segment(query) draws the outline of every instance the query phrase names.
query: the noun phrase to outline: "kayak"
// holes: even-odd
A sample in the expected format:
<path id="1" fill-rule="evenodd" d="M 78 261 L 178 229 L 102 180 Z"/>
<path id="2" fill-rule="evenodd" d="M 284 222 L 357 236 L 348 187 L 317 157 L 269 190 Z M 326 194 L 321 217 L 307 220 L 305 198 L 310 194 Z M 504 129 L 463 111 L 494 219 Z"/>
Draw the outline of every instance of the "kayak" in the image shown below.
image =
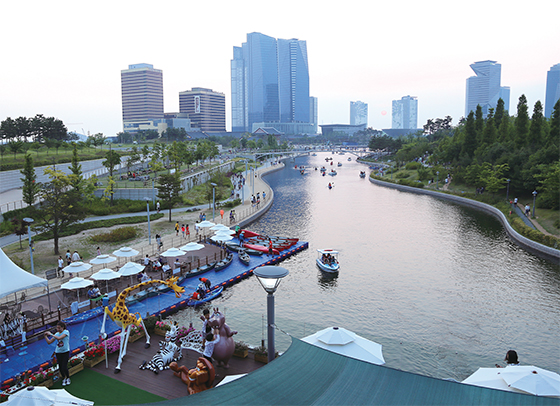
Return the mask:
<path id="1" fill-rule="evenodd" d="M 239 259 L 243 264 L 248 265 L 249 265 L 250 260 L 250 256 L 244 250 L 240 250 L 238 253 Z"/>
<path id="2" fill-rule="evenodd" d="M 233 255 L 232 253 L 228 253 L 228 255 L 222 260 L 216 263 L 215 268 L 214 266 L 214 271 L 219 271 L 226 268 L 226 267 L 230 265 L 233 260 Z"/>
<path id="3" fill-rule="evenodd" d="M 207 302 L 214 299 L 219 296 L 222 292 L 223 290 L 223 286 L 218 286 L 220 287 L 216 288 L 208 293 L 206 293 L 205 297 L 199 300 L 197 300 L 190 298 L 187 303 L 187 306 L 197 306 Z"/>
<path id="4" fill-rule="evenodd" d="M 244 238 L 250 238 L 260 236 L 260 234 L 244 229 L 243 229 L 239 232 L 241 233 L 242 231 Z"/>

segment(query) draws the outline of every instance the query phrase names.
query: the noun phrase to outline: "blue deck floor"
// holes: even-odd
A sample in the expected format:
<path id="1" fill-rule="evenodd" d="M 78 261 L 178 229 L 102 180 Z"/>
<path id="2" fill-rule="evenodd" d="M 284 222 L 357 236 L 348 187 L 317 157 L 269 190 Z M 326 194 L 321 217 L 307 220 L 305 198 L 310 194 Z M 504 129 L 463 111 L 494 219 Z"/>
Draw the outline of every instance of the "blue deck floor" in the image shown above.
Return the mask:
<path id="1" fill-rule="evenodd" d="M 29 369 L 35 369 L 40 365 L 51 360 L 55 348 L 55 344 L 48 345 L 45 340 L 39 340 L 17 350 L 8 351 L 7 356 L 3 356 L 0 366 L 0 383 Z M 274 257 L 266 255 L 258 256 L 251 256 L 249 267 L 239 261 L 237 253 L 234 253 L 234 259 L 228 267 L 220 271 L 211 270 L 203 275 L 211 281 L 213 287 L 219 285 L 229 286 L 251 275 L 253 269 L 261 265 L 277 263 L 300 251 L 308 248 L 308 243 L 301 241 Z M 200 275 L 182 281 L 181 286 L 185 287 L 185 292 L 179 300 L 172 291 L 147 298 L 139 302 L 128 306 L 130 313 L 138 313 L 142 315 L 159 313 L 172 306 L 176 306 L 185 301 L 196 289 Z M 98 340 L 100 330 L 103 320 L 103 314 L 98 308 L 82 313 L 85 318 L 92 312 L 98 312 L 97 316 L 83 322 L 69 325 L 71 354 L 80 352 L 80 347 L 84 347 L 83 337 L 87 336 L 90 342 Z M 106 331 L 109 336 L 120 328 L 108 318 L 106 325 Z"/>

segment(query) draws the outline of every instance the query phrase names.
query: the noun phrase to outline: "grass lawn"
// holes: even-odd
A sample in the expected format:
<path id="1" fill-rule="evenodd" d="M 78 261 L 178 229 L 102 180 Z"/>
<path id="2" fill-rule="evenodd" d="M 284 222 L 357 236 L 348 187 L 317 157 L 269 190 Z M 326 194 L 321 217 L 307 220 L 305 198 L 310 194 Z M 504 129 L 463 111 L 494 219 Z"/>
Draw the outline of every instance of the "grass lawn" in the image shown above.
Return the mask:
<path id="1" fill-rule="evenodd" d="M 544 229 L 555 236 L 560 237 L 560 230 L 557 226 L 559 218 L 559 212 L 556 210 L 546 209 L 542 209 L 537 206 L 536 209 L 537 221 L 541 224 Z"/>
<path id="2" fill-rule="evenodd" d="M 63 387 L 66 391 L 77 397 L 95 402 L 94 405 L 118 405 L 139 404 L 155 402 L 159 402 L 167 399 L 161 397 L 113 379 L 99 373 L 86 367 L 84 370 L 71 377 L 71 385 Z M 57 389 L 63 388 L 59 379 L 52 388 Z"/>

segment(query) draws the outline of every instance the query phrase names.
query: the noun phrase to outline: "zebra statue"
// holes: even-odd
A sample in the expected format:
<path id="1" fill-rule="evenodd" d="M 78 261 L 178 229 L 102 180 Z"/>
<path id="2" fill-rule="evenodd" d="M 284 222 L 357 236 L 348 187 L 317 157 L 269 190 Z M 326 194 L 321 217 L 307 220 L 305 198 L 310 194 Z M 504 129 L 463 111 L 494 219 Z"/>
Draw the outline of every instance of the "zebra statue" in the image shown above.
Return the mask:
<path id="1" fill-rule="evenodd" d="M 176 362 L 182 358 L 182 352 L 180 347 L 173 342 L 169 341 L 160 341 L 159 344 L 160 348 L 157 352 L 152 358 L 149 362 L 145 361 L 138 368 L 143 370 L 148 369 L 152 371 L 157 374 L 161 371 L 168 369 L 171 362 Z"/>

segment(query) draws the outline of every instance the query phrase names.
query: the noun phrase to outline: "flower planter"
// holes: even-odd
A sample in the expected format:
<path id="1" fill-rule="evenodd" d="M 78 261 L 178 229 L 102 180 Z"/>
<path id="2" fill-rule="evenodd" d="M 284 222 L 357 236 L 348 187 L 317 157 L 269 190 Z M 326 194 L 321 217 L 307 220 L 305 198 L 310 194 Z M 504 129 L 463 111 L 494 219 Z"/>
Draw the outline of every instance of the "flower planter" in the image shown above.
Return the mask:
<path id="1" fill-rule="evenodd" d="M 140 339 L 145 338 L 145 334 L 142 330 L 142 332 L 137 334 L 132 335 L 132 334 L 129 336 L 128 341 L 130 343 L 132 343 Z"/>
<path id="2" fill-rule="evenodd" d="M 41 386 L 49 388 L 53 386 L 54 384 L 53 378 L 49 378 L 51 379 L 48 379 L 39 384 L 35 385 L 37 386 Z"/>
<path id="3" fill-rule="evenodd" d="M 165 337 L 166 334 L 168 330 L 158 328 L 157 326 L 154 330 L 154 334 Z"/>
<path id="4" fill-rule="evenodd" d="M 106 359 L 106 356 L 104 354 L 103 356 L 97 357 L 93 359 L 85 359 L 83 363 L 84 366 L 90 368 L 92 368 L 98 364 L 102 362 Z"/>
<path id="5" fill-rule="evenodd" d="M 240 358 L 246 358 L 248 355 L 248 349 L 243 349 L 245 350 L 235 350 L 233 354 L 233 356 Z"/>
<path id="6" fill-rule="evenodd" d="M 267 364 L 268 362 L 268 355 L 266 354 L 256 354 L 255 352 L 254 357 L 255 361 L 256 361 Z"/>
<path id="7" fill-rule="evenodd" d="M 70 368 L 69 369 L 69 376 L 72 376 L 81 371 L 84 369 L 84 363 L 80 363 Z"/>

